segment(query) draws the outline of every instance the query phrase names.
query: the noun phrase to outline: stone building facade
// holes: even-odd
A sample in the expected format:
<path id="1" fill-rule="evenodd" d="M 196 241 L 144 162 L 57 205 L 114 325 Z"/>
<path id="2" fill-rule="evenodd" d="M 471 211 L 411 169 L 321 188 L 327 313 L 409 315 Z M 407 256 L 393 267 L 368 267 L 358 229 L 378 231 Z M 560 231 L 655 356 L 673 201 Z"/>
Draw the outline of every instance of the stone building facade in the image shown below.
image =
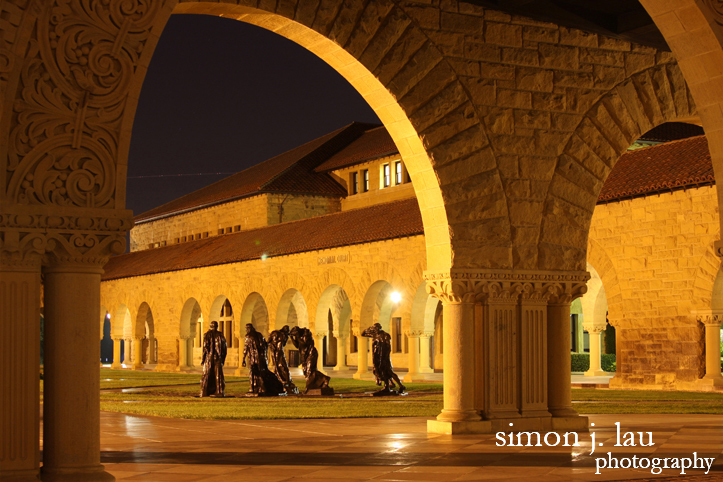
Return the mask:
<path id="1" fill-rule="evenodd" d="M 455 0 L 364 0 L 185 2 L 155 0 L 134 3 L 42 2 L 6 0 L 1 3 L 0 103 L 0 276 L 0 351 L 11 354 L 0 368 L 3 391 L 0 408 L 3 425 L 0 474 L 32 480 L 39 474 L 38 350 L 41 273 L 46 325 L 43 474 L 44 480 L 106 480 L 99 454 L 98 352 L 101 273 L 110 256 L 121 253 L 133 217 L 125 208 L 126 165 L 134 114 L 146 70 L 163 27 L 171 14 L 202 13 L 238 19 L 283 35 L 319 56 L 348 80 L 378 114 L 402 156 L 411 179 L 423 224 L 428 291 L 444 305 L 444 343 L 459 348 L 443 352 L 445 375 L 444 409 L 428 430 L 449 433 L 488 431 L 512 419 L 545 428 L 587 428 L 587 421 L 573 410 L 569 390 L 569 305 L 586 291 L 588 234 L 602 185 L 623 151 L 643 133 L 664 122 L 699 116 L 708 138 L 713 170 L 720 172 L 723 161 L 723 45 L 723 16 L 717 2 L 693 0 L 640 0 L 671 51 L 642 46 L 611 34 L 592 33 L 479 6 L 478 2 Z M 720 321 L 715 312 L 699 315 L 711 327 Z M 483 351 L 485 343 L 505 347 L 500 351 Z M 711 249 L 720 255 L 721 243 L 716 239 Z"/>

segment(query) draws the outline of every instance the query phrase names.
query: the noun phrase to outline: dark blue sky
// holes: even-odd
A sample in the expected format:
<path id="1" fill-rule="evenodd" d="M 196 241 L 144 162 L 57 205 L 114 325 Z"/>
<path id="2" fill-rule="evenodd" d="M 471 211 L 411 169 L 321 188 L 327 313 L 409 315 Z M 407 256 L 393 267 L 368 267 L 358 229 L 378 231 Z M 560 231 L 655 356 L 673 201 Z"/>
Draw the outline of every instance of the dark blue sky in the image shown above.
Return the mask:
<path id="1" fill-rule="evenodd" d="M 198 15 L 173 15 L 164 30 L 153 57 L 142 90 L 134 124 L 129 159 L 127 198 L 127 207 L 138 214 L 223 178 L 227 175 L 205 175 L 175 176 L 179 174 L 234 173 L 355 121 L 380 122 L 375 114 L 361 97 L 339 74 L 313 54 L 289 40 L 263 29 L 230 19 Z"/>

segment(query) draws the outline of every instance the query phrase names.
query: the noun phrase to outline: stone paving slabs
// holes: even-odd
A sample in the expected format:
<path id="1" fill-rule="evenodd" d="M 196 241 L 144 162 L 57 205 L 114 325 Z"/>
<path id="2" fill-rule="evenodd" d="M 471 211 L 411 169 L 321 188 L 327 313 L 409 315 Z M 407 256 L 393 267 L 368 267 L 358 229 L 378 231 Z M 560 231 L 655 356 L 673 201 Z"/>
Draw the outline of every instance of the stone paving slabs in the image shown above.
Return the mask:
<path id="1" fill-rule="evenodd" d="M 120 481 L 268 481 L 413 481 L 567 481 L 697 481 L 702 482 L 723 481 L 723 415 L 590 415 L 597 443 L 604 443 L 591 457 L 591 436 L 580 433 L 580 447 L 545 446 L 497 447 L 495 435 L 442 435 L 426 433 L 426 418 L 388 418 L 366 419 L 204 421 L 160 418 L 101 412 L 101 463 Z M 654 476 L 649 469 L 603 469 L 596 475 L 595 457 L 607 457 L 607 451 L 619 459 L 636 457 L 661 458 L 703 456 L 717 458 L 707 476 L 700 470 L 687 470 L 684 476 L 677 470 L 666 470 Z M 617 436 L 615 422 L 620 422 L 622 432 L 653 432 L 654 446 L 613 447 Z"/>

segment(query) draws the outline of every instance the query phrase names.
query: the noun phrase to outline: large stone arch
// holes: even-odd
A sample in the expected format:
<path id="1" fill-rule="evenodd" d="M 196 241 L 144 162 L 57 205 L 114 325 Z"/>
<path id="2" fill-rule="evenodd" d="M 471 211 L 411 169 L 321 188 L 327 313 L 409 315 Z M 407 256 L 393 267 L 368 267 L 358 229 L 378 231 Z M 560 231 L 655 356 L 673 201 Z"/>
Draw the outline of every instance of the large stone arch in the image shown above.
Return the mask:
<path id="1" fill-rule="evenodd" d="M 614 263 L 605 250 L 600 244 L 593 240 L 589 239 L 587 245 L 587 261 L 591 266 L 595 268 L 605 290 L 605 295 L 607 300 L 608 312 L 608 318 L 611 325 L 616 326 L 623 318 L 623 298 Z"/>
<path id="2" fill-rule="evenodd" d="M 723 179 L 723 92 L 720 87 L 723 77 L 720 67 L 723 62 L 723 9 L 720 2 L 713 1 L 681 0 L 674 2 L 660 2 L 653 0 L 639 0 L 643 5 L 665 38 L 678 63 L 697 106 L 702 125 L 706 133 L 716 178 Z M 716 245 L 716 252 L 721 255 L 720 246 Z M 719 202 L 722 198 L 720 190 L 718 190 Z"/>
<path id="3" fill-rule="evenodd" d="M 290 288 L 282 295 L 277 305 L 276 324 L 275 329 L 279 329 L 285 325 L 289 325 L 290 328 L 297 326 L 305 328 L 309 328 L 309 317 L 306 302 L 301 292 L 295 288 Z"/>
<path id="4" fill-rule="evenodd" d="M 586 244 L 593 212 L 600 192 L 607 177 L 620 157 L 635 140 L 652 128 L 665 122 L 689 119 L 696 115 L 695 106 L 678 66 L 672 62 L 659 64 L 625 79 L 598 100 L 585 114 L 561 151 L 551 179 L 544 204 L 539 204 L 541 222 L 539 238 L 538 267 L 544 269 L 584 270 L 586 261 Z"/>

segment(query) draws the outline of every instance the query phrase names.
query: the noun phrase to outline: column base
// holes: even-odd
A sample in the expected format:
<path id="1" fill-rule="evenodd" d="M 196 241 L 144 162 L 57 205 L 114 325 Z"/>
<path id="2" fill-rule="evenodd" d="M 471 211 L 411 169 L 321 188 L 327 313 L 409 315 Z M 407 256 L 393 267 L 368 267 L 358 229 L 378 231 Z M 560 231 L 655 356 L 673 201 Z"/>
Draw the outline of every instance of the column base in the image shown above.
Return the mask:
<path id="1" fill-rule="evenodd" d="M 604 376 L 608 375 L 608 373 L 602 370 L 589 370 L 585 372 L 584 371 L 584 376 L 589 377 L 593 377 Z"/>
<path id="2" fill-rule="evenodd" d="M 132 371 L 133 370 L 139 371 L 144 369 L 145 367 L 145 365 L 141 364 L 142 365 L 134 364 L 131 367 Z"/>
<path id="3" fill-rule="evenodd" d="M 38 468 L 33 470 L 13 471 L 0 471 L 0 479 L 4 482 L 39 482 L 39 472 Z"/>
<path id="4" fill-rule="evenodd" d="M 585 416 L 575 415 L 577 416 L 559 417 L 552 416 L 552 431 L 558 431 L 589 432 L 589 419 Z"/>
<path id="5" fill-rule="evenodd" d="M 425 368 L 420 368 L 419 373 L 422 374 L 434 374 L 435 372 L 434 370 L 430 368 L 424 369 Z"/>
<path id="6" fill-rule="evenodd" d="M 110 368 L 113 369 L 121 369 L 122 367 L 122 365 L 120 364 L 111 364 Z"/>
<path id="7" fill-rule="evenodd" d="M 720 376 L 716 377 L 715 376 L 708 378 L 706 375 L 704 378 L 700 379 L 695 382 L 696 386 L 704 390 L 714 390 L 723 389 L 723 377 Z"/>
<path id="8" fill-rule="evenodd" d="M 427 425 L 427 433 L 432 433 L 453 435 L 462 434 L 485 434 L 493 432 L 491 421 L 462 421 L 458 422 L 434 420 L 428 420 Z"/>
<path id="9" fill-rule="evenodd" d="M 67 468 L 57 469 L 41 469 L 41 480 L 44 482 L 113 482 L 116 480 L 114 476 L 105 471 L 103 464 L 98 466 L 88 467 Z"/>

